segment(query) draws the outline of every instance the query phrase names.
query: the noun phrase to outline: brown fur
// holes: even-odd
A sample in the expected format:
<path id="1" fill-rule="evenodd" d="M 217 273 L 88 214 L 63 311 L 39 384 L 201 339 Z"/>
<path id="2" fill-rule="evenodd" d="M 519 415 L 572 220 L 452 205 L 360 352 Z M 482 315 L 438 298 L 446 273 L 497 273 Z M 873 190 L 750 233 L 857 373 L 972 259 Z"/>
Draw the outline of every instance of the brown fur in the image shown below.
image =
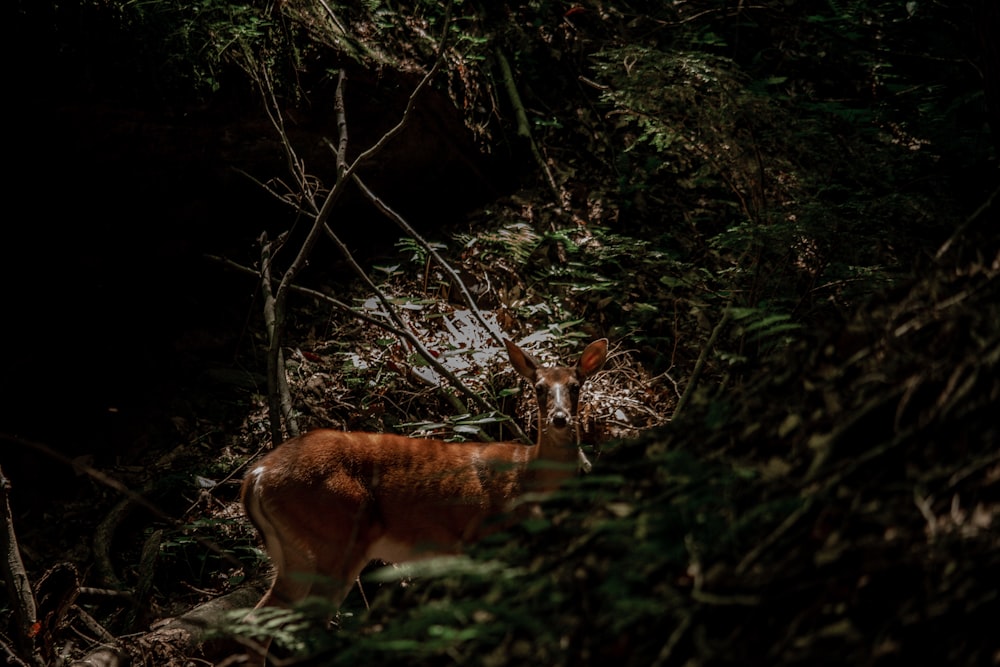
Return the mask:
<path id="1" fill-rule="evenodd" d="M 606 338 L 588 345 L 575 367 L 544 368 L 510 341 L 505 341 L 513 368 L 533 383 L 539 402 L 538 441 L 536 445 L 456 443 L 386 434 L 318 430 L 290 439 L 264 457 L 245 477 L 241 497 L 247 515 L 263 538 L 277 573 L 270 589 L 257 606 L 288 606 L 314 592 L 341 603 L 364 567 L 374 558 L 398 563 L 441 554 L 457 553 L 462 546 L 482 536 L 493 518 L 505 512 L 524 492 L 541 493 L 551 491 L 575 472 L 578 453 L 576 415 L 580 384 L 603 366 L 607 352 Z M 541 459 L 546 466 L 530 466 Z"/>

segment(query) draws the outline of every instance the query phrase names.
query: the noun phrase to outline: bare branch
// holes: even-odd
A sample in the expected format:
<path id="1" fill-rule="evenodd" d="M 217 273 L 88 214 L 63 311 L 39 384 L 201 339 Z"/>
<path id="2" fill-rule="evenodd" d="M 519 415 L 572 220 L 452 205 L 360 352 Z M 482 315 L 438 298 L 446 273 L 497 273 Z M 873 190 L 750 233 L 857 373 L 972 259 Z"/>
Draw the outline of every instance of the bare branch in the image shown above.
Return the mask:
<path id="1" fill-rule="evenodd" d="M 296 436 L 299 432 L 297 421 L 294 416 L 290 392 L 288 387 L 282 350 L 279 345 L 274 345 L 275 339 L 281 337 L 280 324 L 277 319 L 275 309 L 275 300 L 271 287 L 271 277 L 272 247 L 265 232 L 260 236 L 261 250 L 261 285 L 264 296 L 264 319 L 269 341 L 269 350 L 276 347 L 277 355 L 268 354 L 268 394 L 271 434 L 273 443 L 278 444 L 283 440 L 282 423 L 283 421 L 290 436 Z"/>
<path id="2" fill-rule="evenodd" d="M 472 398 L 481 407 L 485 407 L 485 411 L 497 411 L 496 406 L 491 405 L 471 390 L 439 362 L 437 358 L 426 349 L 418 339 L 397 316 L 394 324 L 383 319 L 372 316 L 322 292 L 293 284 L 289 287 L 294 292 L 313 297 L 317 300 L 332 306 L 355 318 L 375 326 L 404 340 L 436 371 L 461 393 Z M 223 257 L 207 255 L 206 258 L 247 274 L 260 278 L 260 273 L 256 270 Z M 529 440 L 524 432 L 514 420 L 509 425 L 517 439 Z M 390 307 L 387 311 L 391 317 L 397 312 Z M 382 296 L 378 289 L 374 288 L 376 294 Z M 362 270 L 363 279 L 367 279 Z M 356 271 L 361 271 L 359 265 Z"/>
<path id="3" fill-rule="evenodd" d="M 485 411 L 489 411 L 497 409 L 467 387 L 449 370 L 441 364 L 437 360 L 423 345 L 421 341 L 407 329 L 406 325 L 383 292 L 379 289 L 362 268 L 354 259 L 349 249 L 336 235 L 328 225 L 324 227 L 328 236 L 337 246 L 354 272 L 363 280 L 370 290 L 372 290 L 395 324 L 400 335 L 407 340 L 416 351 L 457 389 L 467 396 L 471 401 Z"/>
<path id="4" fill-rule="evenodd" d="M 289 288 L 295 292 L 310 296 L 347 313 L 356 318 L 384 329 L 396 335 L 402 335 L 401 331 L 385 321 L 358 310 L 339 300 L 316 290 L 293 284 Z M 261 273 L 256 270 L 223 257 L 212 255 L 205 255 L 206 259 L 217 262 L 234 269 L 261 278 Z"/>
<path id="5" fill-rule="evenodd" d="M 354 180 L 365 196 L 384 214 L 392 220 L 427 252 L 449 276 L 461 293 L 464 301 L 480 324 L 488 331 L 499 345 L 503 345 L 502 334 L 489 324 L 478 307 L 474 298 L 458 274 L 430 243 L 425 240 L 404 218 L 392 209 L 366 186 L 359 176 L 355 175 Z"/>
<path id="6" fill-rule="evenodd" d="M 552 172 L 541 153 L 533 137 L 524 107 L 509 62 L 498 46 L 495 50 L 495 55 L 500 66 L 505 89 L 515 113 L 517 120 L 517 134 L 526 140 L 537 163 L 545 176 L 546 182 L 552 192 L 555 202 L 561 204 L 562 200 L 558 185 Z"/>
<path id="7" fill-rule="evenodd" d="M 315 211 L 315 193 L 309 185 L 304 164 L 295 151 L 294 147 L 285 130 L 284 119 L 267 67 L 260 63 L 259 67 L 248 68 L 249 73 L 257 84 L 264 102 L 264 108 L 271 123 L 278 135 L 287 160 L 289 172 L 298 182 L 299 190 Z M 249 55 L 248 60 L 255 62 Z"/>
<path id="8" fill-rule="evenodd" d="M 303 163 L 297 157 L 285 132 L 277 100 L 265 69 L 258 79 L 272 121 L 285 148 L 290 170 L 298 183 L 310 208 L 313 224 L 294 259 L 284 272 L 271 298 L 270 281 L 270 258 L 262 269 L 261 276 L 268 288 L 265 292 L 269 339 L 268 360 L 269 408 L 272 415 L 272 440 L 276 446 L 282 440 L 280 418 L 284 418 L 290 432 L 297 431 L 292 423 L 291 403 L 286 390 L 283 395 L 280 389 L 284 366 L 281 351 L 288 293 L 293 290 L 295 278 L 306 262 L 320 234 L 325 231 L 335 242 L 358 273 L 379 296 L 399 335 L 410 343 L 418 353 L 456 388 L 485 410 L 494 410 L 493 406 L 468 388 L 430 354 L 413 334 L 407 330 L 397 312 L 355 261 L 347 248 L 337 237 L 328 223 L 335 205 L 357 169 L 379 152 L 401 132 L 411 118 L 418 98 L 437 72 L 445 58 L 452 5 L 449 1 L 442 23 L 443 32 L 438 55 L 433 65 L 410 95 L 400 120 L 373 145 L 347 164 L 348 130 L 344 99 L 345 71 L 340 71 L 335 95 L 339 145 L 334 150 L 337 162 L 336 182 L 318 209 L 313 190 L 309 188 L 308 176 Z M 485 324 L 485 320 L 456 274 L 456 280 L 476 316 Z M 449 272 L 454 273 L 435 252 L 436 258 Z M 487 330 L 500 341 L 500 336 L 487 325 Z M 356 310 L 348 308 L 356 316 Z M 306 213 L 300 205 L 299 210 Z"/>
<path id="9" fill-rule="evenodd" d="M 403 130 L 412 114 L 418 96 L 429 83 L 443 62 L 445 57 L 448 32 L 452 7 L 452 3 L 448 2 L 442 22 L 443 26 L 443 33 L 437 58 L 431 68 L 425 75 L 408 98 L 407 105 L 399 122 L 389 130 L 372 146 L 357 157 L 352 164 L 345 176 L 351 175 L 356 167 L 379 152 L 394 138 Z M 339 154 L 343 156 L 343 151 Z"/>
<path id="10" fill-rule="evenodd" d="M 676 419 L 690 399 L 698 383 L 708 357 L 714 348 L 716 340 L 729 321 L 732 314 L 731 309 L 727 306 L 724 311 L 722 316 L 712 331 L 709 338 L 701 352 L 690 377 L 688 383 L 673 412 L 672 419 Z"/>
<path id="11" fill-rule="evenodd" d="M 0 533 L 0 548 L 3 552 L 3 568 L 2 573 L 16 621 L 16 640 L 23 658 L 30 664 L 41 667 L 45 662 L 40 653 L 35 640 L 37 633 L 36 623 L 38 622 L 35 600 L 29 579 L 22 562 L 14 528 L 8 497 L 9 482 L 0 468 L 0 509 L 4 525 Z"/>

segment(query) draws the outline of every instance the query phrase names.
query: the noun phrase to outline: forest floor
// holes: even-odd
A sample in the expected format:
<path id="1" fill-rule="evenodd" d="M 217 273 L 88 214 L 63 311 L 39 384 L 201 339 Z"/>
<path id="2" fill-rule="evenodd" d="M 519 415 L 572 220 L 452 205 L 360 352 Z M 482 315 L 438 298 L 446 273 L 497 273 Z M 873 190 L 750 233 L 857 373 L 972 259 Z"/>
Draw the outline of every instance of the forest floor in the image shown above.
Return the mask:
<path id="1" fill-rule="evenodd" d="M 669 370 L 653 377 L 625 340 L 614 341 L 607 370 L 588 385 L 583 432 L 596 472 L 553 507 L 556 519 L 547 528 L 518 533 L 509 553 L 490 544 L 484 557 L 512 564 L 532 552 L 528 571 L 550 572 L 539 594 L 559 596 L 560 587 L 575 589 L 572 606 L 526 611 L 532 599 L 509 593 L 504 613 L 553 614 L 566 652 L 557 660 L 544 640 L 525 658 L 523 620 L 498 638 L 473 634 L 424 649 L 429 664 L 444 654 L 470 656 L 489 645 L 492 663 L 575 664 L 617 660 L 632 664 L 914 664 L 998 664 L 1000 655 L 995 633 L 981 631 L 997 616 L 1000 549 L 996 528 L 1000 499 L 997 406 L 1000 402 L 1000 254 L 994 233 L 977 222 L 948 248 L 934 264 L 866 304 L 837 328 L 787 338 L 784 349 L 725 389 L 725 374 L 706 378 L 679 415 L 677 383 Z M 236 369 L 215 369 L 202 376 L 204 392 L 189 394 L 169 421 L 174 434 L 101 471 L 77 461 L 85 482 L 45 510 L 47 519 L 17 526 L 38 592 L 44 639 L 68 657 L 89 644 L 66 633 L 103 627 L 106 639 L 135 632 L 241 587 L 258 564 L 257 544 L 236 503 L 237 482 L 268 441 L 267 411 L 258 376 Z M 288 375 L 302 425 L 405 432 L 440 437 L 470 437 L 478 428 L 502 429 L 502 417 L 462 411 L 406 347 L 377 329 L 331 313 L 319 303 L 299 313 L 288 360 Z M 381 288 L 406 316 L 406 326 L 478 392 L 491 396 L 518 383 L 486 329 L 467 309 L 429 292 L 400 269 Z M 402 641 L 425 609 L 490 595 L 484 581 L 466 575 L 382 590 L 367 613 L 359 608 L 355 652 L 364 657 L 380 641 Z M 584 324 L 523 333 L 525 344 L 553 349 L 589 338 Z M 184 664 L 184 644 L 131 642 L 135 659 L 146 664 Z M 480 256 L 470 251 L 461 268 L 485 276 Z M 529 422 L 523 403 L 513 399 L 505 408 L 523 424 Z M 414 665 L 415 656 L 400 650 L 384 662 Z M 311 648 L 326 665 L 337 644 Z M 484 315 L 509 329 L 502 306 Z M 371 314 L 382 306 L 360 299 Z"/>

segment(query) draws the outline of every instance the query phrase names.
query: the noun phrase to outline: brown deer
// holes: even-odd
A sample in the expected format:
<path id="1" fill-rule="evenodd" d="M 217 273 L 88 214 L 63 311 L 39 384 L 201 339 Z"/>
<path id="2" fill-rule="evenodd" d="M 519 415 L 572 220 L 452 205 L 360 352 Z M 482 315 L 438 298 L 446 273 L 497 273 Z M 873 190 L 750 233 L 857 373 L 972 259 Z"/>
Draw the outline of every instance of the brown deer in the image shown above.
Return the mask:
<path id="1" fill-rule="evenodd" d="M 582 383 L 602 367 L 607 357 L 607 338 L 589 344 L 574 367 L 544 367 L 512 342 L 504 340 L 511 365 L 534 385 L 538 411 L 538 438 L 535 446 L 517 443 L 455 443 L 389 434 L 316 430 L 288 440 L 268 454 L 247 474 L 240 494 L 246 514 L 261 535 L 276 570 L 273 584 L 256 607 L 289 606 L 314 593 L 341 604 L 364 567 L 374 559 L 400 563 L 438 555 L 455 553 L 490 530 L 496 517 L 507 512 L 522 495 L 550 493 L 576 472 L 578 457 L 578 402 Z"/>

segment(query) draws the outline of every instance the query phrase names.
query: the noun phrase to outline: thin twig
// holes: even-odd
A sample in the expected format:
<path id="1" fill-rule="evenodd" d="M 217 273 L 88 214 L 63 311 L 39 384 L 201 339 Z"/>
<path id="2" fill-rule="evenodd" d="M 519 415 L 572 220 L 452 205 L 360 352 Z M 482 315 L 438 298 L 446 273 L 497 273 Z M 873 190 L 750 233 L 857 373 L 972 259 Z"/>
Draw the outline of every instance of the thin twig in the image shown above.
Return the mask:
<path id="1" fill-rule="evenodd" d="M 940 247 L 934 255 L 935 260 L 941 260 L 955 242 L 964 236 L 968 228 L 979 219 L 985 219 L 984 215 L 993 205 L 1000 191 L 1000 188 L 992 192 L 984 203 L 956 228 L 954 232 Z"/>
<path id="2" fill-rule="evenodd" d="M 761 540 L 749 551 L 735 568 L 735 576 L 741 576 L 748 570 L 751 565 L 757 561 L 762 553 L 773 545 L 803 517 L 810 511 L 816 499 L 816 494 L 805 496 L 803 503 L 784 519 L 768 536 Z"/>
<path id="3" fill-rule="evenodd" d="M 328 3 L 324 0 L 319 0 L 319 3 L 323 8 L 339 32 L 347 38 L 348 33 L 344 25 L 336 15 Z"/>
<path id="4" fill-rule="evenodd" d="M 285 148 L 290 168 L 312 209 L 313 224 L 294 259 L 282 275 L 270 304 L 273 311 L 273 325 L 270 329 L 268 356 L 268 378 L 269 390 L 272 394 L 278 391 L 279 375 L 283 375 L 283 361 L 281 351 L 287 299 L 295 278 L 306 262 L 320 234 L 325 232 L 334 240 L 351 263 L 356 265 L 345 245 L 341 243 L 329 225 L 329 220 L 335 204 L 357 169 L 379 152 L 402 131 L 412 116 L 418 97 L 430 82 L 444 61 L 452 7 L 449 1 L 442 21 L 443 31 L 438 54 L 433 65 L 411 93 L 400 120 L 373 145 L 347 164 L 348 130 L 344 97 L 345 72 L 341 69 L 335 93 L 335 107 L 339 139 L 335 154 L 337 163 L 335 184 L 318 210 L 312 192 L 308 187 L 308 180 L 303 163 L 296 157 L 284 128 L 279 106 L 265 71 L 261 78 L 261 86 L 267 102 L 268 112 Z M 435 369 L 478 405 L 490 411 L 491 406 L 457 379 L 452 373 L 438 363 L 406 328 L 401 319 L 381 293 L 379 293 L 390 317 L 394 319 L 399 331 Z M 291 414 L 290 410 L 278 409 L 280 402 L 277 397 L 269 397 L 270 411 L 275 415 L 272 422 L 284 416 L 287 423 Z M 272 440 L 276 446 L 281 440 L 280 428 L 272 424 Z M 364 271 L 357 267 L 356 271 L 370 283 Z"/>
<path id="5" fill-rule="evenodd" d="M 396 325 L 386 320 L 372 316 L 320 291 L 293 284 L 289 287 L 294 292 L 308 296 L 334 307 L 357 319 L 380 328 L 404 340 L 436 371 L 464 395 L 473 397 L 479 405 L 483 399 L 469 389 L 432 354 L 423 346 L 413 333 L 403 325 Z M 234 269 L 260 278 L 258 271 L 227 258 L 206 254 L 206 259 L 217 262 Z M 516 439 L 530 441 L 525 432 L 512 420 L 509 425 Z M 486 403 L 486 411 L 498 411 L 496 407 Z"/>
<path id="6" fill-rule="evenodd" d="M 293 283 L 289 288 L 294 292 L 309 296 L 333 306 L 358 319 L 383 329 L 388 332 L 398 336 L 404 335 L 404 331 L 395 327 L 390 323 L 358 310 L 340 300 L 314 289 L 304 287 Z M 226 266 L 248 274 L 260 278 L 260 271 L 238 263 L 228 258 L 212 255 L 205 255 L 206 259 L 218 262 Z"/>
<path id="7" fill-rule="evenodd" d="M 497 47 L 494 52 L 500 67 L 505 89 L 514 111 L 517 122 L 517 134 L 526 140 L 537 163 L 545 176 L 546 182 L 550 189 L 557 204 L 563 204 L 558 185 L 548 165 L 545 161 L 533 137 L 527 115 L 516 84 L 509 62 L 501 49 Z"/>
<path id="8" fill-rule="evenodd" d="M 267 359 L 268 394 L 269 414 L 275 416 L 270 419 L 270 427 L 272 442 L 277 443 L 283 440 L 282 422 L 284 422 L 290 436 L 298 436 L 299 429 L 293 413 L 290 392 L 288 387 L 282 350 L 278 347 L 277 355 L 268 354 Z M 267 238 L 266 232 L 260 236 L 261 252 L 261 270 L 259 275 L 264 299 L 263 307 L 265 327 L 269 342 L 269 350 L 276 337 L 280 337 L 275 309 L 275 300 L 272 288 L 271 271 L 271 264 L 273 256 L 271 243 Z"/>
<path id="9" fill-rule="evenodd" d="M 315 208 L 315 200 L 305 177 L 306 172 L 304 164 L 295 151 L 293 145 L 286 132 L 281 108 L 266 66 L 262 65 L 258 68 L 253 68 L 250 72 L 257 84 L 265 103 L 264 108 L 272 125 L 277 133 L 287 161 L 290 174 L 298 180 L 300 193 L 306 195 L 306 200 Z"/>
<path id="10" fill-rule="evenodd" d="M 688 383 L 673 412 L 672 419 L 676 419 L 692 396 L 694 389 L 696 388 L 709 354 L 714 347 L 716 341 L 721 332 L 731 317 L 731 309 L 726 307 L 721 318 L 713 330 L 708 340 L 703 348 L 695 365 Z"/>
<path id="11" fill-rule="evenodd" d="M 15 667 L 32 667 L 30 665 L 21 659 L 10 645 L 6 642 L 2 636 L 0 636 L 0 647 L 6 655 L 6 663 L 8 664 L 15 665 Z M 40 662 L 36 665 L 43 665 L 45 662 Z"/>
<path id="12" fill-rule="evenodd" d="M 443 28 L 443 33 L 437 57 L 431 68 L 421 80 L 409 97 L 402 116 L 397 124 L 389 130 L 372 146 L 361 154 L 353 161 L 349 170 L 345 173 L 345 177 L 353 174 L 355 168 L 379 152 L 404 129 L 410 118 L 418 96 L 429 83 L 445 59 L 448 31 L 453 2 L 448 2 L 442 22 Z M 339 156 L 345 155 L 345 149 L 339 150 Z"/>
<path id="13" fill-rule="evenodd" d="M 304 266 L 354 171 L 361 163 L 381 150 L 401 131 L 410 117 L 416 97 L 427 84 L 441 62 L 442 54 L 411 95 L 400 122 L 380 138 L 378 142 L 360 155 L 350 165 L 346 163 L 348 140 L 346 113 L 343 93 L 346 77 L 344 70 L 340 71 L 335 94 L 339 144 L 337 151 L 337 178 L 334 186 L 313 216 L 313 224 L 294 259 L 285 271 L 275 291 L 273 307 L 275 320 L 274 335 L 270 341 L 268 352 L 269 388 L 276 383 L 271 374 L 278 372 L 280 351 L 283 336 L 287 299 L 292 282 Z M 303 193 L 308 195 L 304 167 L 300 160 L 290 158 L 290 167 L 303 189 Z M 276 112 L 277 119 L 272 118 L 289 155 L 294 156 L 290 141 L 281 129 L 280 113 Z M 275 438 L 276 431 L 272 426 L 272 441 L 275 446 L 280 443 L 281 437 Z M 307 199 L 315 211 L 315 202 L 310 194 Z"/>
<path id="14" fill-rule="evenodd" d="M 690 627 L 693 621 L 693 612 L 687 612 L 677 624 L 659 653 L 652 667 L 657 667 L 668 663 L 675 649 Z"/>
<path id="15" fill-rule="evenodd" d="M 186 525 L 179 520 L 167 514 L 154 504 L 141 495 L 133 491 L 116 479 L 95 468 L 77 460 L 71 459 L 42 443 L 0 432 L 0 439 L 37 450 L 52 459 L 66 465 L 123 495 L 132 502 L 144 508 L 157 518 L 176 528 L 182 528 Z M 191 538 L 235 567 L 242 568 L 243 564 L 230 553 L 211 540 L 192 534 Z"/>
<path id="16" fill-rule="evenodd" d="M 353 179 L 365 196 L 385 215 L 396 223 L 407 234 L 420 245 L 449 276 L 462 295 L 464 301 L 476 319 L 490 334 L 499 345 L 503 346 L 503 338 L 500 332 L 493 326 L 489 324 L 478 307 L 474 298 L 459 275 L 431 244 L 422 237 L 404 218 L 391 208 L 366 186 L 359 176 L 355 174 Z"/>

